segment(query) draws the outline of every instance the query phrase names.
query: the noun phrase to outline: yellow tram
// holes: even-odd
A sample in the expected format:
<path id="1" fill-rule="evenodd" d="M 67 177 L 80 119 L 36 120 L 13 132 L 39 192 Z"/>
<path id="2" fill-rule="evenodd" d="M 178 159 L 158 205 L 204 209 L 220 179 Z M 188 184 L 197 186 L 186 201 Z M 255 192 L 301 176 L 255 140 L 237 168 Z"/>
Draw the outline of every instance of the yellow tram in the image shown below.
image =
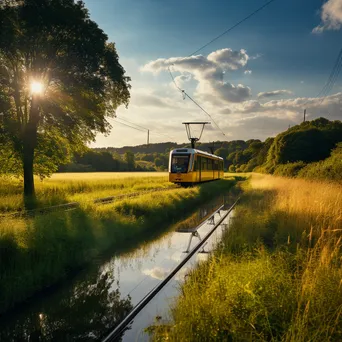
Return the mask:
<path id="1" fill-rule="evenodd" d="M 223 158 L 206 152 L 191 148 L 182 148 L 173 150 L 170 152 L 169 165 L 169 181 L 184 186 L 220 179 L 224 177 L 224 169 Z"/>

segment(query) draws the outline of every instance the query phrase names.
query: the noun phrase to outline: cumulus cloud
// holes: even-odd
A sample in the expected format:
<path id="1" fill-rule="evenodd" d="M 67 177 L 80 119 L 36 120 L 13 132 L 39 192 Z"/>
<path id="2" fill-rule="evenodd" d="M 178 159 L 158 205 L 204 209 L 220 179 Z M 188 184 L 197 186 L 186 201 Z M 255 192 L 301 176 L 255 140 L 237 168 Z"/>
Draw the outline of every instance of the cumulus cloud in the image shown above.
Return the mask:
<path id="1" fill-rule="evenodd" d="M 244 74 L 248 75 L 252 74 L 252 71 L 250 70 L 246 70 L 245 69 Z"/>
<path id="2" fill-rule="evenodd" d="M 198 83 L 196 90 L 196 94 L 203 100 L 216 105 L 233 102 L 234 103 L 239 103 L 244 101 L 251 97 L 251 89 L 241 84 L 234 85 L 234 84 L 224 81 L 224 76 L 227 72 L 236 70 L 242 68 L 247 64 L 249 57 L 246 51 L 242 49 L 237 51 L 227 48 L 211 52 L 207 57 L 201 55 L 186 57 L 175 57 L 167 59 L 161 58 L 150 62 L 142 67 L 142 71 L 155 73 L 172 68 L 173 72 L 190 73 Z"/>
<path id="3" fill-rule="evenodd" d="M 132 97 L 130 103 L 131 106 L 139 107 L 139 108 L 143 107 L 154 108 L 160 108 L 168 110 L 178 108 L 173 99 L 166 96 L 162 96 L 152 90 L 147 89 L 145 90 L 133 91 L 132 93 Z"/>
<path id="4" fill-rule="evenodd" d="M 249 58 L 245 50 L 243 48 L 239 51 L 233 51 L 232 49 L 226 48 L 224 49 L 218 50 L 213 52 L 208 55 L 207 59 L 218 65 L 225 70 L 236 70 L 246 65 Z"/>
<path id="5" fill-rule="evenodd" d="M 183 74 L 175 77 L 174 80 L 178 87 L 183 88 L 185 84 L 192 80 L 192 75 L 190 74 Z M 173 86 L 173 81 L 172 84 Z"/>
<path id="6" fill-rule="evenodd" d="M 285 99 L 273 100 L 262 104 L 256 100 L 244 102 L 240 107 L 235 109 L 235 111 L 245 114 L 258 113 L 263 113 L 273 117 L 281 117 L 294 118 L 298 116 L 302 116 L 303 109 L 306 108 L 308 112 L 308 116 L 314 118 L 321 116 L 325 116 L 331 119 L 340 119 L 340 115 L 342 108 L 342 93 L 338 93 L 322 98 L 301 98 Z"/>
<path id="7" fill-rule="evenodd" d="M 258 93 L 258 98 L 269 98 L 278 96 L 283 95 L 289 95 L 294 94 L 291 91 L 287 90 L 273 90 L 275 91 L 263 92 Z"/>
<path id="8" fill-rule="evenodd" d="M 342 1 L 340 0 L 329 0 L 322 6 L 321 13 L 321 24 L 315 27 L 313 30 L 314 33 L 320 33 L 324 31 L 325 30 L 338 30 L 341 28 L 342 24 Z"/>

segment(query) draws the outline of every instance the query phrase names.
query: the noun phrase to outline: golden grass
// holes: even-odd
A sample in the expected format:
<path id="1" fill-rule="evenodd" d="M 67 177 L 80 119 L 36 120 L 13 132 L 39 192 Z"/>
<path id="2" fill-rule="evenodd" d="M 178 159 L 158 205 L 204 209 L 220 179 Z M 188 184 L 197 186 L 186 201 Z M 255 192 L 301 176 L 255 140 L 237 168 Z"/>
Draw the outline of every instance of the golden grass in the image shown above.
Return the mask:
<path id="1" fill-rule="evenodd" d="M 105 173 L 63 173 L 55 174 L 50 178 L 45 179 L 41 181 L 36 177 L 36 193 L 38 202 L 41 207 L 46 206 L 75 201 L 80 202 L 90 202 L 98 198 L 118 195 L 132 192 L 136 192 L 160 188 L 169 188 L 174 186 L 168 182 L 168 173 L 158 172 L 131 172 L 113 173 L 107 172 Z M 19 210 L 23 209 L 22 181 L 12 178 L 6 177 L 0 179 L 0 212 L 6 212 Z"/>
<path id="2" fill-rule="evenodd" d="M 284 211 L 290 214 L 298 214 L 317 218 L 315 224 L 323 229 L 333 228 L 337 225 L 341 224 L 342 214 L 342 185 L 329 182 L 321 182 L 299 179 L 289 179 L 267 175 L 253 174 L 250 183 L 251 188 L 255 190 L 270 191 L 274 191 L 277 193 L 274 205 L 274 210 Z"/>
<path id="3" fill-rule="evenodd" d="M 182 293 L 171 308 L 172 323 L 166 321 L 150 328 L 154 340 L 185 341 L 263 341 L 267 340 L 295 342 L 300 341 L 342 341 L 342 252 L 342 186 L 334 183 L 276 177 L 268 175 L 252 174 L 250 180 L 244 187 L 245 192 L 235 212 L 230 229 L 224 234 L 222 244 L 215 254 L 208 262 L 195 270 L 182 287 Z"/>

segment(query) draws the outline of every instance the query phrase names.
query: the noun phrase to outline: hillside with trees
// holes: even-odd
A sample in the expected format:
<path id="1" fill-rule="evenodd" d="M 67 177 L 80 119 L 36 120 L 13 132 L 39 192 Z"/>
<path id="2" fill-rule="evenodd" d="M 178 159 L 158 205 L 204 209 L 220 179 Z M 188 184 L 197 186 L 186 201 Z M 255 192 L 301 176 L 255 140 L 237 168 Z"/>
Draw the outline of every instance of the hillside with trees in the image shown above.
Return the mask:
<path id="1" fill-rule="evenodd" d="M 304 122 L 291 128 L 274 137 L 270 137 L 263 142 L 257 139 L 228 141 L 217 141 L 210 143 L 198 143 L 196 148 L 209 152 L 213 152 L 224 159 L 225 170 L 231 172 L 259 172 L 287 176 L 296 176 L 312 178 L 328 178 L 339 180 L 342 174 L 342 121 L 330 121 L 324 118 Z M 60 171 L 81 171 L 167 171 L 170 149 L 190 147 L 189 143 L 179 144 L 169 142 L 156 144 L 133 146 L 127 146 L 120 148 L 111 147 L 90 149 L 82 155 L 75 155 L 72 164 L 60 167 Z"/>

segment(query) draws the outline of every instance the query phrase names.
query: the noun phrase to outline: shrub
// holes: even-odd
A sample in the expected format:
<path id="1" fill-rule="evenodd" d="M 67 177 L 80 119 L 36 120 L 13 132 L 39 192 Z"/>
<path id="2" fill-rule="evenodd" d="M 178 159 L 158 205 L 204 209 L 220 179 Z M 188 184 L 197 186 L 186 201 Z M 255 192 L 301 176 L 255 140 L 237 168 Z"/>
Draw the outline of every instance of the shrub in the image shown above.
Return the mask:
<path id="1" fill-rule="evenodd" d="M 274 171 L 274 175 L 289 177 L 293 177 L 297 176 L 298 172 L 306 165 L 301 161 L 300 162 L 284 164 L 281 164 L 276 167 Z"/>

